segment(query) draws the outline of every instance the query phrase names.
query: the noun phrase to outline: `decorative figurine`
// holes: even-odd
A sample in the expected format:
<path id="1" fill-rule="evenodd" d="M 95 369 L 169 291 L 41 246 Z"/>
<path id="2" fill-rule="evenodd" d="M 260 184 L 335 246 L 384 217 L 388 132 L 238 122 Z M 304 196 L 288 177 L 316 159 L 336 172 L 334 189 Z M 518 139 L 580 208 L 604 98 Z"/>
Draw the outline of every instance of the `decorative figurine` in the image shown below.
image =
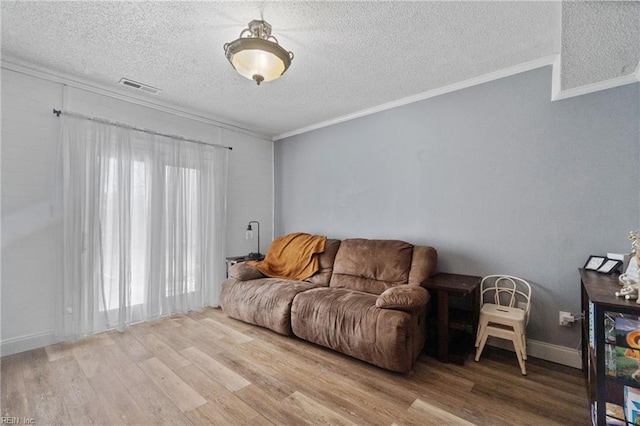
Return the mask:
<path id="1" fill-rule="evenodd" d="M 638 267 L 640 255 L 640 233 L 638 230 L 630 231 L 630 232 L 627 238 L 632 241 L 632 247 L 631 258 L 628 266 L 625 272 L 619 276 L 619 283 L 624 287 L 614 294 L 618 297 L 623 297 L 627 300 L 636 300 L 636 303 L 640 304 L 640 298 L 639 294 L 640 288 L 640 283 L 638 277 Z"/>

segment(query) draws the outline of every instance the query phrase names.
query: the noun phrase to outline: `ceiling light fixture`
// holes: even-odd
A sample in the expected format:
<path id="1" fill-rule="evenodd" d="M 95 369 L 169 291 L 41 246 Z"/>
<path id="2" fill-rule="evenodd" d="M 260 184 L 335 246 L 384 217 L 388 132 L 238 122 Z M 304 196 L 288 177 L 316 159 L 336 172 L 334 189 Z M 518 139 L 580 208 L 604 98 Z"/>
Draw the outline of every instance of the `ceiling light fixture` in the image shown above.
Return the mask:
<path id="1" fill-rule="evenodd" d="M 262 81 L 269 81 L 279 78 L 289 67 L 294 55 L 280 46 L 276 38 L 271 35 L 272 26 L 265 21 L 259 20 L 252 20 L 240 34 L 239 38 L 229 43 L 224 44 L 225 55 L 234 68 L 245 78 L 256 81 L 259 86 Z"/>

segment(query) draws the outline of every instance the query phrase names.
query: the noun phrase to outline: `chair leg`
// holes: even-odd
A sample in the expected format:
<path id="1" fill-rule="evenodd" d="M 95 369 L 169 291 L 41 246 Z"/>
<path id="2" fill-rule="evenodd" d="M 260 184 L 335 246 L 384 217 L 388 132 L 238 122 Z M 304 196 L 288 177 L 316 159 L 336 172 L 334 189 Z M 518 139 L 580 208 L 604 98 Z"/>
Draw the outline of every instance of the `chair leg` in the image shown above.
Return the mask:
<path id="1" fill-rule="evenodd" d="M 479 347 L 480 342 L 482 337 L 486 332 L 486 328 L 488 324 L 488 321 L 481 318 L 478 325 L 477 334 L 475 345 L 475 347 Z"/>
<path id="2" fill-rule="evenodd" d="M 526 339 L 524 333 L 522 329 L 519 325 L 515 325 L 517 326 L 514 326 L 514 345 L 518 344 L 517 345 L 520 350 L 522 358 L 525 360 L 527 359 L 526 348 Z"/>
<path id="3" fill-rule="evenodd" d="M 482 337 L 483 333 L 484 333 L 483 328 L 481 324 L 478 324 L 476 335 L 475 344 L 476 349 L 478 347 Z"/>
<path id="4" fill-rule="evenodd" d="M 475 361 L 479 361 L 480 357 L 482 353 L 488 337 L 487 331 L 485 326 L 485 330 L 481 338 L 476 352 Z"/>
<path id="5" fill-rule="evenodd" d="M 524 358 L 523 360 L 522 347 L 514 340 L 513 342 L 515 351 L 518 359 L 519 364 L 521 369 L 522 375 L 526 375 L 526 368 Z"/>

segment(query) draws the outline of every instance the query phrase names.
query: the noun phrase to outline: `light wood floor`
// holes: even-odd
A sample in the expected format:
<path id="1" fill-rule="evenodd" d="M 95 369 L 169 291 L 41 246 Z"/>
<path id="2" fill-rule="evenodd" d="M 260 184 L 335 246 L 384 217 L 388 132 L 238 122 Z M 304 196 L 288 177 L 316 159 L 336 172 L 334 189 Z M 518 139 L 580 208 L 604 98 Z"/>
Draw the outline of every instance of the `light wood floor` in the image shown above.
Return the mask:
<path id="1" fill-rule="evenodd" d="M 442 363 L 422 355 L 413 373 L 407 376 L 389 372 L 320 347 L 230 319 L 217 308 L 134 326 L 125 331 L 100 334 L 72 344 L 61 344 L 1 358 L 1 415 L 33 419 L 37 425 L 139 424 L 144 425 L 177 424 L 183 425 L 234 424 L 260 425 L 279 424 L 441 425 L 448 424 L 553 425 L 588 425 L 590 420 L 584 380 L 580 371 L 533 359 L 527 362 L 528 376 L 522 377 L 513 353 L 487 347 L 479 364 L 471 359 L 463 366 Z"/>

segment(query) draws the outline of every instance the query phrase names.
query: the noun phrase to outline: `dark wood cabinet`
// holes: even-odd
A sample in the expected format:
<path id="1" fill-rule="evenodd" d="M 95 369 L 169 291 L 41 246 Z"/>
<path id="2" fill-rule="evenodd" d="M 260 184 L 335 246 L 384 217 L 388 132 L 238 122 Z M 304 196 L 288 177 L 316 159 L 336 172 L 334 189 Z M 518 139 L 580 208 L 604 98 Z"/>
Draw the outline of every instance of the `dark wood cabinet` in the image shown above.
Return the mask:
<path id="1" fill-rule="evenodd" d="M 618 280 L 618 275 L 603 275 L 593 271 L 580 269 L 582 314 L 584 319 L 582 330 L 582 359 L 583 367 L 587 380 L 589 398 L 591 405 L 592 420 L 594 425 L 606 425 L 606 403 L 612 403 L 624 407 L 624 387 L 629 386 L 635 388 L 640 388 L 640 382 L 610 375 L 607 374 L 607 350 L 611 354 L 615 349 L 615 342 L 607 341 L 607 331 L 605 325 L 605 318 L 610 322 L 609 318 L 622 315 L 633 317 L 640 317 L 640 305 L 633 300 L 629 301 L 615 296 L 615 292 L 621 289 Z"/>
<path id="2" fill-rule="evenodd" d="M 446 362 L 453 361 L 463 365 L 469 353 L 473 350 L 479 310 L 479 284 L 482 277 L 445 273 L 439 273 L 422 282 L 422 286 L 428 289 L 434 298 L 436 315 L 437 358 L 441 361 Z M 467 305 L 463 307 L 457 302 L 462 302 Z"/>

